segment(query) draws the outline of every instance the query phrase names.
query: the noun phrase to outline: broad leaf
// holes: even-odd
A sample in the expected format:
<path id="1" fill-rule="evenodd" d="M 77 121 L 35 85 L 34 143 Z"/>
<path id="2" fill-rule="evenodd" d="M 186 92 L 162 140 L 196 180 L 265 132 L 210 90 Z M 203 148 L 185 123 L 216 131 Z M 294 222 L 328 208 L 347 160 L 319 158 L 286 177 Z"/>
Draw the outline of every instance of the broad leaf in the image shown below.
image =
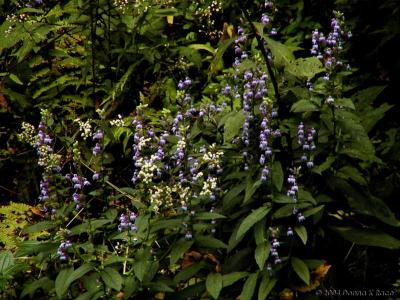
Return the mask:
<path id="1" fill-rule="evenodd" d="M 268 273 L 264 273 L 259 287 L 258 296 L 258 300 L 265 300 L 275 285 L 277 281 L 277 279 L 275 278 L 271 278 L 269 274 Z"/>
<path id="2" fill-rule="evenodd" d="M 122 285 L 123 281 L 122 277 L 119 272 L 114 269 L 110 267 L 105 267 L 100 273 L 100 275 L 107 287 L 113 289 L 117 291 L 121 290 Z"/>
<path id="3" fill-rule="evenodd" d="M 293 104 L 291 108 L 291 111 L 297 113 L 303 112 L 318 111 L 318 107 L 313 103 L 309 100 L 299 100 L 299 101 Z"/>
<path id="4" fill-rule="evenodd" d="M 305 227 L 306 226 L 301 225 L 299 226 L 295 226 L 294 229 L 296 233 L 300 238 L 302 240 L 303 244 L 306 244 L 307 240 L 307 231 Z"/>
<path id="5" fill-rule="evenodd" d="M 178 260 L 178 259 L 182 258 L 183 254 L 193 245 L 193 241 L 188 241 L 184 239 L 179 239 L 174 245 L 171 251 L 170 258 L 170 263 L 171 265 L 176 263 Z"/>
<path id="6" fill-rule="evenodd" d="M 251 300 L 253 296 L 257 282 L 258 276 L 258 271 L 257 273 L 251 274 L 246 281 L 244 285 L 241 293 L 239 297 L 240 299 L 241 300 Z"/>
<path id="7" fill-rule="evenodd" d="M 284 178 L 284 176 L 281 164 L 279 161 L 274 161 L 273 163 L 271 172 L 272 176 L 272 182 L 278 191 L 280 192 L 282 189 Z"/>
<path id="8" fill-rule="evenodd" d="M 270 245 L 269 243 L 265 243 L 257 246 L 255 250 L 255 259 L 257 264 L 261 271 L 262 269 L 263 271 L 266 260 L 269 256 L 270 250 Z"/>
<path id="9" fill-rule="evenodd" d="M 208 292 L 214 299 L 218 299 L 220 293 L 223 286 L 223 282 L 222 275 L 219 273 L 211 273 L 207 276 L 206 281 L 206 288 Z"/>
<path id="10" fill-rule="evenodd" d="M 248 274 L 247 272 L 232 272 L 234 273 L 224 274 L 222 277 L 223 287 L 226 287 L 231 285 L 237 281 L 249 275 Z"/>
<path id="11" fill-rule="evenodd" d="M 363 229 L 351 227 L 332 227 L 330 228 L 336 232 L 345 239 L 356 244 L 366 246 L 380 247 L 390 249 L 400 249 L 400 240 L 397 239 L 383 232 L 377 230 L 371 229 Z"/>
<path id="12" fill-rule="evenodd" d="M 7 268 L 14 264 L 13 254 L 12 253 L 8 251 L 3 251 L 5 252 L 0 252 L 0 274 L 4 273 Z"/>
<path id="13" fill-rule="evenodd" d="M 255 210 L 242 221 L 238 229 L 238 231 L 236 235 L 238 237 L 242 236 L 256 223 L 265 217 L 271 209 L 272 208 L 268 206 L 264 206 Z"/>
<path id="14" fill-rule="evenodd" d="M 310 273 L 307 266 L 301 259 L 294 257 L 292 257 L 291 260 L 291 264 L 294 270 L 299 277 L 308 285 L 309 285 L 310 281 Z"/>

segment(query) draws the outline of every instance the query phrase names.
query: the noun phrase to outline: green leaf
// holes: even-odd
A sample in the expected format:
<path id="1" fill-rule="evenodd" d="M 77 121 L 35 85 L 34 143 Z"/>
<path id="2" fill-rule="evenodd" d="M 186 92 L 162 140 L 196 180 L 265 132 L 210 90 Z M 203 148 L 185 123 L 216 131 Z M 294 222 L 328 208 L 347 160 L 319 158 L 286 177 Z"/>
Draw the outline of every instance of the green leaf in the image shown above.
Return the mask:
<path id="1" fill-rule="evenodd" d="M 138 283 L 135 278 L 136 277 L 130 276 L 132 277 L 125 277 L 124 288 L 123 290 L 125 294 L 125 299 L 130 299 L 131 295 L 138 289 Z"/>
<path id="2" fill-rule="evenodd" d="M 238 236 L 237 234 L 240 224 L 238 223 L 236 223 L 234 227 L 233 231 L 228 242 L 228 246 L 227 251 L 228 253 L 232 251 L 240 242 L 243 238 L 245 236 Z"/>
<path id="3" fill-rule="evenodd" d="M 258 300 L 265 300 L 275 285 L 277 281 L 277 279 L 275 278 L 271 278 L 268 273 L 264 273 L 259 287 L 258 296 Z"/>
<path id="4" fill-rule="evenodd" d="M 160 230 L 167 229 L 171 229 L 180 228 L 182 224 L 182 220 L 178 219 L 172 219 L 168 220 L 162 219 L 163 220 L 159 220 L 153 221 L 155 222 L 150 225 L 150 232 L 153 233 Z"/>
<path id="5" fill-rule="evenodd" d="M 26 234 L 33 233 L 46 230 L 51 229 L 55 227 L 55 223 L 52 221 L 42 221 L 25 228 L 24 228 L 22 232 Z"/>
<path id="6" fill-rule="evenodd" d="M 214 299 L 218 299 L 220 293 L 223 286 L 223 282 L 222 275 L 219 273 L 211 273 L 207 276 L 206 281 L 206 288 L 208 292 Z"/>
<path id="7" fill-rule="evenodd" d="M 318 58 L 313 56 L 313 57 L 304 58 L 300 58 L 296 59 L 293 63 L 287 65 L 285 69 L 285 71 L 289 72 L 290 73 L 296 77 L 304 79 L 311 79 L 316 75 L 322 72 L 324 72 L 325 68 L 323 66 L 321 62 Z"/>
<path id="8" fill-rule="evenodd" d="M 216 50 L 208 44 L 192 44 L 190 45 L 189 46 L 189 47 L 194 49 L 197 50 L 203 50 L 207 51 L 212 54 L 214 54 Z"/>
<path id="9" fill-rule="evenodd" d="M 299 236 L 303 243 L 305 245 L 307 241 L 307 231 L 305 227 L 306 226 L 301 225 L 299 226 L 295 226 L 294 229 L 297 235 Z"/>
<path id="10" fill-rule="evenodd" d="M 265 217 L 271 209 L 272 208 L 268 206 L 264 206 L 255 210 L 242 221 L 238 229 L 238 231 L 236 235 L 238 237 L 242 236 L 256 223 Z"/>
<path id="11" fill-rule="evenodd" d="M 9 251 L 2 251 L 4 252 L 0 252 L 0 274 L 4 273 L 7 268 L 14 264 L 13 254 Z"/>
<path id="12" fill-rule="evenodd" d="M 142 282 L 145 276 L 149 269 L 150 265 L 150 261 L 149 261 L 145 259 L 141 259 L 135 263 L 133 268 L 134 270 L 134 272 L 137 278 Z"/>
<path id="13" fill-rule="evenodd" d="M 234 37 L 231 38 L 222 42 L 220 46 L 218 47 L 213 59 L 210 65 L 209 79 L 210 79 L 212 75 L 216 74 L 217 72 L 223 68 L 223 56 L 224 54 L 227 50 L 231 46 L 235 39 Z"/>
<path id="14" fill-rule="evenodd" d="M 298 101 L 292 105 L 291 110 L 291 111 L 295 113 L 306 112 L 317 111 L 319 110 L 317 106 L 309 100 L 300 100 Z"/>
<path id="15" fill-rule="evenodd" d="M 195 238 L 195 242 L 199 247 L 210 248 L 227 248 L 228 246 L 220 240 L 215 238 L 211 236 L 196 236 Z"/>
<path id="16" fill-rule="evenodd" d="M 312 172 L 316 173 L 320 175 L 322 175 L 322 172 L 330 168 L 333 163 L 336 159 L 337 158 L 333 156 L 329 156 L 321 165 L 315 166 L 312 170 Z"/>
<path id="17" fill-rule="evenodd" d="M 285 67 L 289 65 L 293 62 L 295 58 L 293 52 L 293 51 L 297 49 L 297 47 L 292 47 L 285 45 L 270 38 L 267 35 L 263 34 L 263 26 L 265 25 L 258 23 L 254 23 L 259 33 L 267 43 L 266 47 L 271 51 L 273 57 L 273 61 L 276 66 L 281 67 Z"/>
<path id="18" fill-rule="evenodd" d="M 344 179 L 352 179 L 353 181 L 362 185 L 367 185 L 367 182 L 365 178 L 361 173 L 361 172 L 356 169 L 355 167 L 349 166 L 345 166 L 338 170 L 337 174 L 336 172 L 336 176 L 337 176 Z"/>
<path id="19" fill-rule="evenodd" d="M 242 206 L 250 202 L 255 199 L 252 198 L 254 194 L 261 185 L 261 181 L 259 180 L 253 182 L 250 177 L 249 177 L 247 181 L 244 200 Z"/>
<path id="20" fill-rule="evenodd" d="M 171 251 L 170 258 L 170 265 L 175 264 L 183 255 L 193 244 L 193 241 L 188 241 L 182 238 L 175 243 Z"/>
<path id="21" fill-rule="evenodd" d="M 293 204 L 288 204 L 281 207 L 274 212 L 272 216 L 273 219 L 277 219 L 287 217 L 293 214 L 293 210 L 294 206 Z M 311 204 L 304 202 L 302 203 L 300 203 L 296 204 L 296 208 L 301 209 L 310 206 Z M 293 203 L 293 200 L 292 201 Z"/>
<path id="22" fill-rule="evenodd" d="M 263 220 L 257 223 L 254 227 L 254 235 L 255 241 L 257 246 L 264 243 L 266 240 L 266 221 L 264 218 Z"/>
<path id="23" fill-rule="evenodd" d="M 234 138 L 239 135 L 241 129 L 244 121 L 245 119 L 245 115 L 241 112 L 231 112 L 226 115 L 226 119 L 224 125 L 224 142 L 227 143 L 231 143 L 233 138 Z"/>
<path id="24" fill-rule="evenodd" d="M 199 212 L 201 213 L 197 213 L 194 217 L 195 220 L 206 220 L 219 219 L 223 219 L 227 217 L 225 216 L 217 213 L 205 212 Z"/>
<path id="25" fill-rule="evenodd" d="M 265 243 L 257 246 L 255 250 L 255 258 L 256 262 L 260 269 L 261 270 L 263 270 L 266 261 L 269 256 L 270 250 L 270 245 L 269 243 Z"/>
<path id="26" fill-rule="evenodd" d="M 323 209 L 325 205 L 322 205 L 315 207 L 307 210 L 303 212 L 303 216 L 307 218 L 308 217 L 317 213 Z"/>
<path id="27" fill-rule="evenodd" d="M 122 276 L 114 269 L 110 267 L 105 267 L 100 273 L 101 278 L 108 288 L 115 289 L 113 290 L 119 291 L 121 290 L 123 281 Z"/>
<path id="28" fill-rule="evenodd" d="M 272 167 L 271 174 L 272 172 L 272 182 L 279 192 L 282 190 L 283 183 L 284 179 L 284 176 L 281 164 L 279 161 L 274 161 Z"/>
<path id="29" fill-rule="evenodd" d="M 311 193 L 301 188 L 300 188 L 298 192 L 298 198 L 299 202 L 307 202 L 311 203 L 315 205 L 317 204 L 317 202 L 313 197 Z"/>
<path id="30" fill-rule="evenodd" d="M 25 284 L 20 296 L 22 298 L 28 295 L 32 298 L 37 290 L 40 288 L 46 291 L 51 289 L 53 285 L 54 284 L 52 280 L 51 280 L 47 277 L 43 277 L 26 284 Z"/>
<path id="31" fill-rule="evenodd" d="M 308 285 L 310 284 L 310 273 L 307 266 L 301 259 L 294 257 L 292 257 L 291 260 L 291 264 L 294 270 L 299 277 Z"/>
<path id="32" fill-rule="evenodd" d="M 23 82 L 21 81 L 17 75 L 11 73 L 9 77 L 10 77 L 11 80 L 20 85 L 23 85 Z"/>
<path id="33" fill-rule="evenodd" d="M 241 293 L 239 297 L 240 299 L 241 300 L 251 300 L 253 296 L 257 282 L 258 275 L 258 271 L 257 273 L 254 273 L 249 276 L 244 285 Z"/>
<path id="34" fill-rule="evenodd" d="M 248 274 L 247 272 L 234 272 L 232 273 L 226 274 L 222 276 L 223 288 L 224 288 L 231 285 L 237 281 L 249 275 Z"/>
<path id="35" fill-rule="evenodd" d="M 60 271 L 55 281 L 55 290 L 58 297 L 58 298 L 62 299 L 64 295 L 69 287 L 70 283 L 68 280 L 68 279 L 72 274 L 74 270 L 73 268 L 65 268 Z"/>
<path id="36" fill-rule="evenodd" d="M 355 108 L 354 104 L 352 100 L 348 98 L 338 98 L 340 99 L 336 99 L 335 102 L 336 106 L 340 108 L 340 109 L 347 108 L 353 110 L 355 110 Z"/>
<path id="37" fill-rule="evenodd" d="M 271 200 L 275 203 L 286 204 L 293 204 L 293 198 L 290 197 L 286 195 L 278 194 L 279 195 L 274 195 L 273 199 Z"/>
<path id="38" fill-rule="evenodd" d="M 72 228 L 71 229 L 71 235 L 75 235 L 79 234 L 84 233 L 90 230 L 92 232 L 93 232 L 97 229 L 107 224 L 112 222 L 112 220 L 108 219 L 96 219 L 88 221 L 87 221 Z"/>
<path id="39" fill-rule="evenodd" d="M 380 247 L 390 249 L 400 249 L 400 240 L 397 239 L 383 232 L 377 230 L 371 229 L 366 229 L 368 228 L 363 229 L 351 227 L 329 227 L 336 232 L 345 239 L 356 244 L 366 246 Z"/>
<path id="40" fill-rule="evenodd" d="M 345 195 L 349 205 L 355 212 L 361 214 L 375 217 L 381 221 L 392 226 L 400 226 L 400 221 L 396 219 L 396 217 L 390 208 L 386 204 L 384 201 L 367 193 L 365 195 L 364 191 L 360 191 L 356 189 L 346 181 L 339 178 L 333 177 L 328 179 L 328 183 L 335 189 L 341 191 Z"/>
<path id="41" fill-rule="evenodd" d="M 184 269 L 177 274 L 174 279 L 174 282 L 177 283 L 181 282 L 186 281 L 190 278 L 194 277 L 200 270 L 201 269 L 207 266 L 204 262 L 200 262 Z"/>
<path id="42" fill-rule="evenodd" d="M 164 282 L 160 280 L 159 281 L 151 282 L 145 285 L 151 290 L 149 291 L 162 292 L 174 292 L 174 290 L 166 283 L 171 283 L 169 282 Z"/>
<path id="43" fill-rule="evenodd" d="M 64 269 L 57 275 L 55 286 L 57 295 L 60 299 L 63 296 L 73 282 L 92 270 L 93 270 L 93 266 L 89 264 L 84 264 L 77 269 L 75 270 L 72 268 Z"/>
<path id="44" fill-rule="evenodd" d="M 236 185 L 228 191 L 225 195 L 223 199 L 223 207 L 224 211 L 227 210 L 229 211 L 231 209 L 238 203 L 240 202 L 241 198 L 239 195 L 246 187 L 246 182 L 242 182 L 242 183 Z"/>
<path id="45" fill-rule="evenodd" d="M 371 110 L 364 114 L 361 122 L 367 133 L 371 131 L 375 126 L 378 121 L 382 119 L 387 111 L 394 107 L 394 105 L 390 105 L 386 103 L 385 103 L 380 106 L 376 108 L 372 108 Z"/>

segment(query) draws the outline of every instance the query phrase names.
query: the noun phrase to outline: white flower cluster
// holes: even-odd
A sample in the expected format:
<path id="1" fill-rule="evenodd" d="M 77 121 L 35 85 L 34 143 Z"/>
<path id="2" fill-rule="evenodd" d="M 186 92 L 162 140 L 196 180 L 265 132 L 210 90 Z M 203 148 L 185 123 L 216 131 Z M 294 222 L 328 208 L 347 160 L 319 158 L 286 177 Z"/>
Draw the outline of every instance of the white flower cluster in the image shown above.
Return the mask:
<path id="1" fill-rule="evenodd" d="M 183 151 L 186 147 L 186 141 L 185 137 L 183 137 L 178 141 L 177 145 L 177 149 L 182 149 Z"/>
<path id="2" fill-rule="evenodd" d="M 182 187 L 181 184 L 178 184 L 176 190 L 180 198 L 180 204 L 183 208 L 183 206 L 187 206 L 187 204 L 190 194 L 191 196 L 191 191 L 190 187 Z"/>
<path id="3" fill-rule="evenodd" d="M 217 178 L 215 177 L 208 177 L 206 181 L 204 181 L 202 189 L 200 193 L 200 196 L 203 196 L 210 197 L 213 193 L 217 186 Z"/>
<path id="4" fill-rule="evenodd" d="M 219 169 L 220 167 L 221 160 L 223 155 L 223 152 L 221 151 L 217 151 L 216 149 L 216 145 L 215 143 L 211 145 L 208 152 L 205 152 L 202 158 L 204 163 L 208 164 L 209 166 L 210 167 L 214 169 Z"/>
<path id="5" fill-rule="evenodd" d="M 147 143 L 152 140 L 150 139 L 152 138 L 146 138 L 143 136 L 141 136 L 139 142 L 137 146 L 139 151 L 140 151 L 145 148 Z"/>
<path id="6" fill-rule="evenodd" d="M 53 149 L 50 145 L 43 144 L 38 147 L 38 152 L 39 156 L 38 165 L 44 167 L 46 171 L 50 172 L 52 170 L 60 165 L 60 163 L 62 156 L 58 154 L 53 153 Z"/>
<path id="7" fill-rule="evenodd" d="M 110 120 L 110 125 L 112 126 L 123 127 L 124 125 L 124 120 L 123 120 L 121 115 L 119 114 L 118 113 L 118 118 L 113 120 Z"/>
<path id="8" fill-rule="evenodd" d="M 121 10 L 125 10 L 127 7 L 129 3 L 129 0 L 114 0 L 114 6 Z"/>
<path id="9" fill-rule="evenodd" d="M 21 128 L 22 126 L 22 131 L 21 133 L 17 135 L 18 139 L 22 142 L 26 142 L 29 143 L 34 148 L 38 139 L 38 138 L 35 131 L 35 127 L 31 124 L 26 122 L 22 122 Z"/>
<path id="10" fill-rule="evenodd" d="M 140 167 L 141 168 L 138 174 L 139 178 L 141 179 L 143 183 L 148 184 L 152 182 L 152 180 L 154 173 L 157 169 L 157 167 L 155 163 L 156 159 L 157 159 L 155 155 L 152 155 L 150 159 L 146 159 L 140 158 L 137 162 L 137 163 Z"/>
<path id="11" fill-rule="evenodd" d="M 174 204 L 174 200 L 173 193 L 179 195 L 180 206 L 187 206 L 188 199 L 191 191 L 189 187 L 183 187 L 179 184 L 173 187 L 166 185 L 156 186 L 150 190 L 150 202 L 152 210 L 156 213 L 159 213 L 161 208 L 169 209 L 173 208 Z"/>
<path id="12" fill-rule="evenodd" d="M 173 189 L 169 186 L 156 186 L 155 188 L 151 189 L 150 200 L 152 210 L 156 213 L 159 213 L 161 207 L 167 207 L 165 208 L 171 207 L 173 203 L 173 199 L 172 195 Z"/>
<path id="13" fill-rule="evenodd" d="M 79 129 L 81 132 L 81 138 L 82 136 L 85 140 L 86 139 L 91 136 L 92 136 L 92 127 L 90 123 L 93 120 L 89 119 L 85 122 L 82 121 L 78 118 L 73 121 L 77 122 L 80 128 Z"/>

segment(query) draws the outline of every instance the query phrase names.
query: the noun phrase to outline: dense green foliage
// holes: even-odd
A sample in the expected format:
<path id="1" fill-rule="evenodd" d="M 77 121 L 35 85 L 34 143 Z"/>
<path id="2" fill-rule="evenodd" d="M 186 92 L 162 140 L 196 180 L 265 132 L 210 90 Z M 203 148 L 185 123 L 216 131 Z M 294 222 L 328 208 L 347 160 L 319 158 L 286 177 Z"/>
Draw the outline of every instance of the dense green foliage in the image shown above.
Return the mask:
<path id="1" fill-rule="evenodd" d="M 239 299 L 317 299 L 316 290 L 348 287 L 353 289 L 384 288 L 395 300 L 397 275 L 396 259 L 400 246 L 398 210 L 395 199 L 399 184 L 399 137 L 395 101 L 386 99 L 392 87 L 379 81 L 349 54 L 357 52 L 357 44 L 351 40 L 348 27 L 361 28 L 356 17 L 348 21 L 337 10 L 315 16 L 315 1 L 257 1 L 89 0 L 0 1 L 0 92 L 1 140 L 0 159 L 1 177 L 0 236 L 0 290 L 4 299 Z M 386 45 L 396 38 L 392 22 L 388 21 L 380 48 L 384 53 Z M 312 41 L 336 27 L 340 28 L 334 44 Z M 320 58 L 309 54 L 313 43 L 323 54 Z M 336 1 L 337 8 L 349 9 L 347 1 Z M 389 0 L 379 8 L 384 11 L 391 5 Z"/>

